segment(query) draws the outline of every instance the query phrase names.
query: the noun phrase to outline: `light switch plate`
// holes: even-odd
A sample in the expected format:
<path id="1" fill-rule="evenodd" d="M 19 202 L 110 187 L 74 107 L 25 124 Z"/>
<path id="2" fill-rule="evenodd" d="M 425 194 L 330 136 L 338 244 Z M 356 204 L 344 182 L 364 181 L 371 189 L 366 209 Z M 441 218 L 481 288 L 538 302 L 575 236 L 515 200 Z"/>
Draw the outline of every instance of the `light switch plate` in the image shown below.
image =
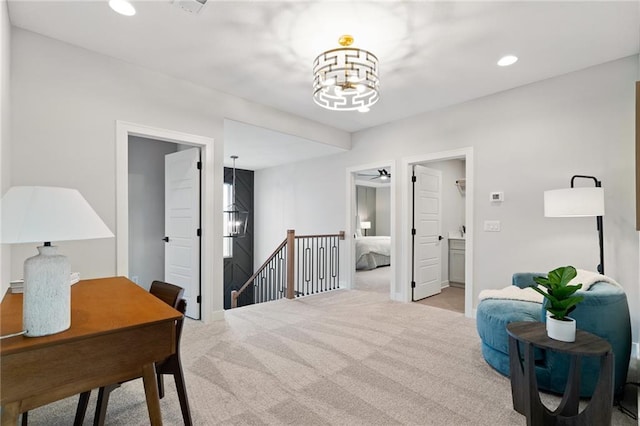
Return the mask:
<path id="1" fill-rule="evenodd" d="M 501 230 L 501 226 L 500 221 L 496 220 L 487 220 L 485 221 L 484 222 L 484 231 L 489 232 L 500 232 Z"/>

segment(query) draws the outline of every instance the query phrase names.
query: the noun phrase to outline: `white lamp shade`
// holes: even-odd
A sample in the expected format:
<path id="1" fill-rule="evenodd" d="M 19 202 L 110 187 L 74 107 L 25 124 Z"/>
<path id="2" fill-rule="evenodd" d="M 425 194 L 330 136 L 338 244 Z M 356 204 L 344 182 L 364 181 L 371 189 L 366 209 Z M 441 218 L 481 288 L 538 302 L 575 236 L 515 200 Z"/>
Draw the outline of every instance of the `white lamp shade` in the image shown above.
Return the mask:
<path id="1" fill-rule="evenodd" d="M 584 187 L 579 188 L 570 188 L 544 191 L 544 211 L 545 217 L 575 217 L 604 216 L 604 192 L 602 187 Z"/>
<path id="2" fill-rule="evenodd" d="M 3 197 L 1 203 L 1 211 L 2 217 L 0 243 L 25 243 L 93 239 L 113 237 L 114 235 L 88 203 L 77 190 L 68 188 L 28 186 L 11 187 Z"/>
<path id="3" fill-rule="evenodd" d="M 371 222 L 369 221 L 362 221 L 361 224 L 361 229 L 365 230 L 367 229 L 371 229 Z"/>

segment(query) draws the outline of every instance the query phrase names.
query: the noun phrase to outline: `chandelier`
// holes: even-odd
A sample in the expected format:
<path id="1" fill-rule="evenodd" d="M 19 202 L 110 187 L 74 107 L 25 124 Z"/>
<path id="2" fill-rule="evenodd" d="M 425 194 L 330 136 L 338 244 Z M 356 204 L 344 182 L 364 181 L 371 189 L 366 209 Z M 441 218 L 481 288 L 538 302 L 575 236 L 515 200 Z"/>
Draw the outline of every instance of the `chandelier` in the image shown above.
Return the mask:
<path id="1" fill-rule="evenodd" d="M 230 157 L 233 161 L 233 169 L 231 203 L 224 211 L 224 233 L 223 237 L 232 238 L 240 238 L 245 236 L 249 214 L 248 211 L 240 210 L 236 204 L 235 198 L 236 192 L 236 173 L 235 162 L 238 156 L 234 155 Z"/>
<path id="2" fill-rule="evenodd" d="M 355 39 L 349 35 L 344 35 L 339 38 L 339 43 L 342 47 L 323 52 L 314 60 L 313 69 L 313 97 L 315 102 L 322 107 L 332 110 L 345 111 L 356 110 L 362 112 L 367 112 L 371 106 L 377 102 L 379 98 L 378 60 L 376 56 L 365 50 L 349 47 Z"/>

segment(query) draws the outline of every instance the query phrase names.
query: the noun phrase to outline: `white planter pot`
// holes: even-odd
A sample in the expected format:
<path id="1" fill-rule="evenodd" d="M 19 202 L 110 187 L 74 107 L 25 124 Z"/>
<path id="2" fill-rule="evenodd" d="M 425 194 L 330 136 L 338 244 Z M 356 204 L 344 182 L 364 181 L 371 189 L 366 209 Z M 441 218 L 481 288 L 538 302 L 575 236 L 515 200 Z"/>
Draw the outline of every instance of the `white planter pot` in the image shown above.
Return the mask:
<path id="1" fill-rule="evenodd" d="M 565 320 L 558 320 L 548 315 L 547 320 L 547 334 L 550 338 L 561 341 L 566 342 L 574 342 L 576 333 L 576 323 L 574 319 L 569 317 L 565 317 Z"/>

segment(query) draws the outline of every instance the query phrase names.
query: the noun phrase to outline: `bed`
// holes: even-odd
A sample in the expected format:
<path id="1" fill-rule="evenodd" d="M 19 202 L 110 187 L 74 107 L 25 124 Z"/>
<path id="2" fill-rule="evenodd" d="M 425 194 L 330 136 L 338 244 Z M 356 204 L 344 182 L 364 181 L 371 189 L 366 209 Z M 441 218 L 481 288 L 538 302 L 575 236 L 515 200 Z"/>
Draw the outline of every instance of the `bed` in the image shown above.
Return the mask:
<path id="1" fill-rule="evenodd" d="M 356 259 L 356 270 L 370 270 L 382 266 L 386 266 L 390 265 L 390 236 L 364 236 L 364 237 L 355 237 Z"/>

